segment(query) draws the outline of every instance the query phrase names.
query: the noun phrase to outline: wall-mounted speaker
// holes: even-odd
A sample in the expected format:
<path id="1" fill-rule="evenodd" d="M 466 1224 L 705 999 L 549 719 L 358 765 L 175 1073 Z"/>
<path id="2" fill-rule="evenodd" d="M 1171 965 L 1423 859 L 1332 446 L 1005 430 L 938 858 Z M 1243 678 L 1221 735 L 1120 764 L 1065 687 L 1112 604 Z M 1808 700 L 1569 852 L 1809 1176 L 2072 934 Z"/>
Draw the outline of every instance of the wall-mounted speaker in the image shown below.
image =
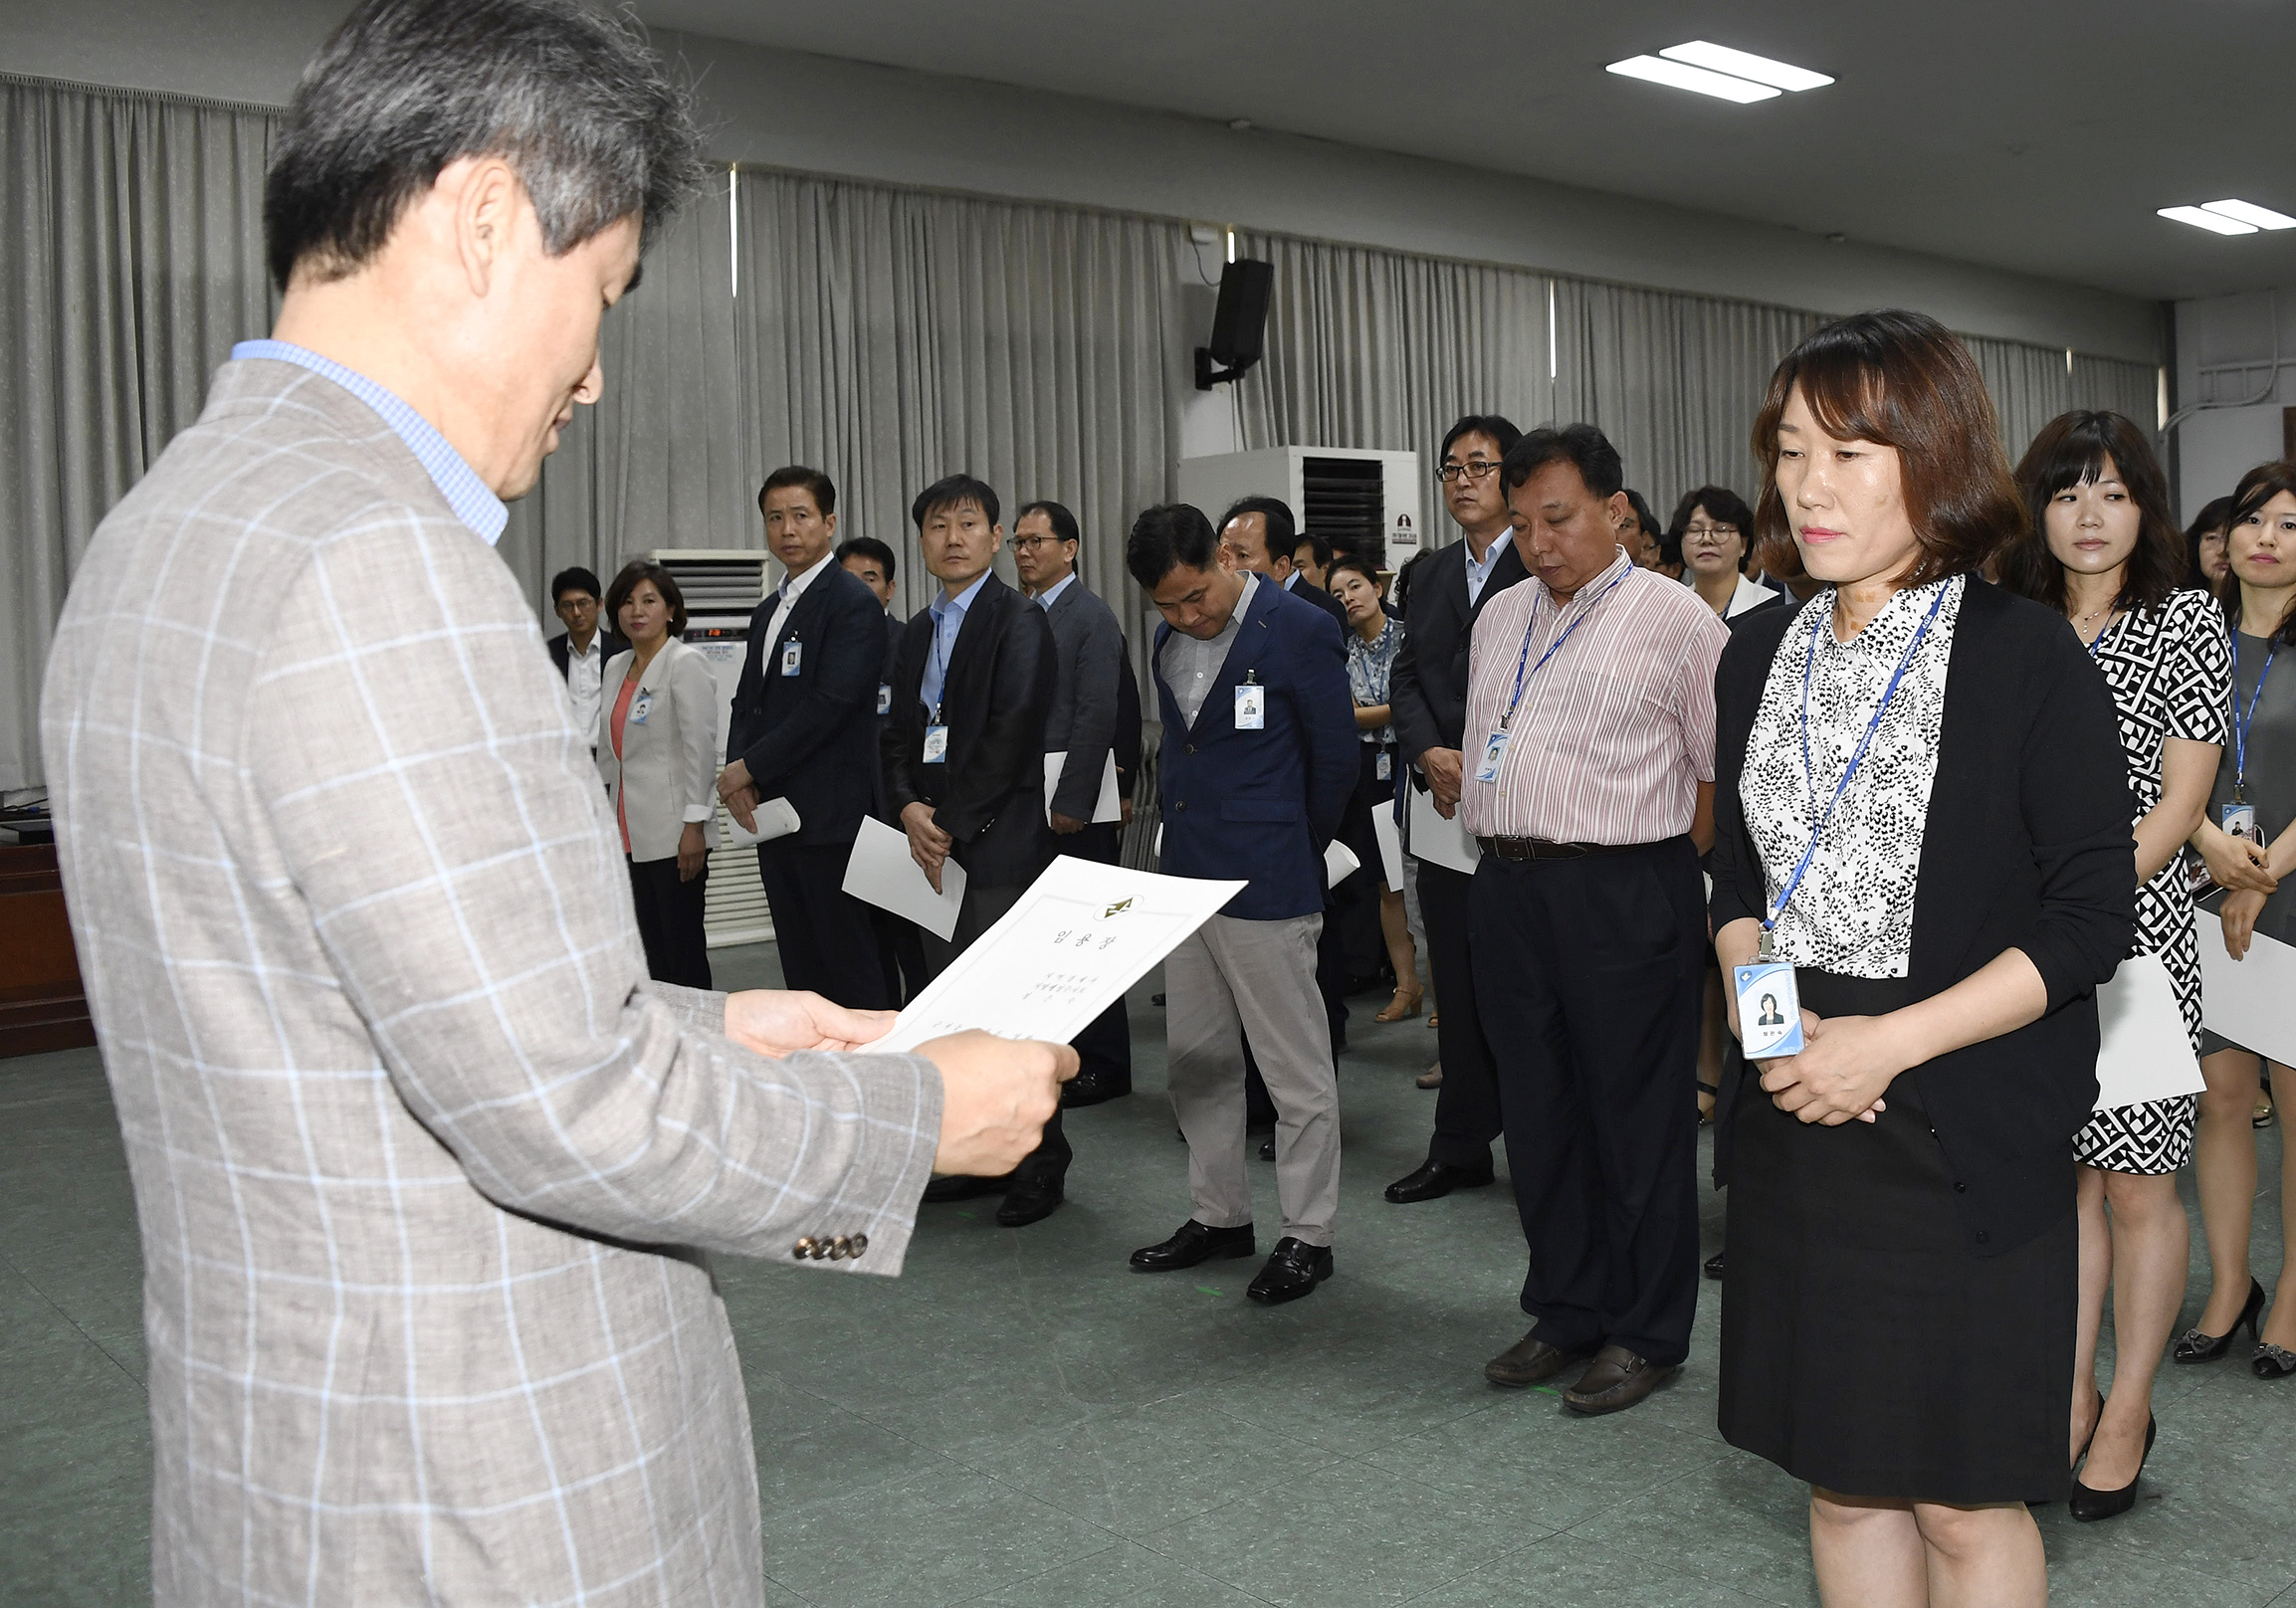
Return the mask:
<path id="1" fill-rule="evenodd" d="M 1264 350 L 1265 323 L 1272 291 L 1273 269 L 1269 262 L 1248 259 L 1228 263 L 1223 268 L 1209 346 L 1195 348 L 1195 387 L 1201 391 L 1240 377 L 1262 358 Z"/>

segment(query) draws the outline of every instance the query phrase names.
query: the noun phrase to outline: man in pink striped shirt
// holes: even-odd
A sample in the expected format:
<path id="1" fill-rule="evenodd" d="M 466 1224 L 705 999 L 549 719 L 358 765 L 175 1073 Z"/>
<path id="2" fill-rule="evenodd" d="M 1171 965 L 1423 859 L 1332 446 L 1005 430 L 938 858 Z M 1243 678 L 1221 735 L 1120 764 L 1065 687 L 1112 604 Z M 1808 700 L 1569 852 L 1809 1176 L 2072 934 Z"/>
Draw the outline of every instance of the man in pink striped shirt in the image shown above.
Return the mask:
<path id="1" fill-rule="evenodd" d="M 1699 1284 L 1695 1092 L 1700 993 L 1708 937 L 1699 857 L 1712 844 L 1716 664 L 1729 633 L 1688 587 L 1633 565 L 1615 533 L 1632 519 L 1616 449 L 1590 424 L 1529 433 L 1507 454 L 1502 472 L 1517 546 L 1534 581 L 1497 596 L 1482 613 L 1472 641 L 1461 817 L 1483 848 L 1468 900 L 1476 992 L 1496 1066 L 1509 1163 L 1531 1259 L 1520 1303 L 1535 1326 L 1485 1368 L 1492 1382 L 1521 1387 L 1571 1371 L 1564 1401 L 1580 1414 L 1612 1412 L 1639 1402 L 1683 1362 Z"/>

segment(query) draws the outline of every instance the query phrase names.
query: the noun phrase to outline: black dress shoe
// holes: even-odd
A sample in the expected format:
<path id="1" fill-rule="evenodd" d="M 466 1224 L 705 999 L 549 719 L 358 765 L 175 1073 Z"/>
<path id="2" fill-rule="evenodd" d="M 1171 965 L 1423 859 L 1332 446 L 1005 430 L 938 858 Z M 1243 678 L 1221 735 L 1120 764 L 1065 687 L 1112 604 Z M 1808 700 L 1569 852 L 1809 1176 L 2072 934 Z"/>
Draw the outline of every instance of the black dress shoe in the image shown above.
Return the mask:
<path id="1" fill-rule="evenodd" d="M 1133 1252 L 1129 1264 L 1138 1271 L 1160 1272 L 1189 1268 L 1211 1259 L 1247 1258 L 1257 1251 L 1251 1224 L 1228 1228 L 1211 1228 L 1189 1219 L 1167 1241 Z"/>
<path id="2" fill-rule="evenodd" d="M 2247 1326 L 2252 1342 L 2258 1338 L 2258 1327 L 2265 1301 L 2265 1294 L 2260 1283 L 2252 1278 L 2250 1292 L 2232 1325 L 2222 1336 L 2210 1336 L 2196 1326 L 2178 1337 L 2172 1348 L 2172 1359 L 2179 1364 L 2213 1362 L 2226 1355 L 2240 1327 Z"/>
<path id="3" fill-rule="evenodd" d="M 1099 1069 L 1088 1069 L 1062 1087 L 1060 1105 L 1065 1109 L 1085 1107 L 1130 1095 L 1133 1091 L 1130 1081 Z"/>
<path id="4" fill-rule="evenodd" d="M 1295 1237 L 1280 1238 L 1260 1274 L 1249 1284 L 1246 1297 L 1260 1305 L 1277 1305 L 1305 1297 L 1334 1273 L 1333 1253 L 1329 1247 L 1311 1247 Z"/>
<path id="5" fill-rule="evenodd" d="M 1050 1215 L 1065 1199 L 1063 1179 L 1057 1177 L 1044 1179 L 1017 1181 L 1008 1192 L 995 1213 L 995 1220 L 1001 1227 L 1020 1227 L 1034 1223 Z"/>
<path id="6" fill-rule="evenodd" d="M 1588 1361 L 1588 1353 L 1561 1349 L 1527 1332 L 1521 1340 L 1489 1361 L 1484 1368 L 1485 1377 L 1493 1384 L 1516 1388 L 1534 1385 L 1570 1367 Z"/>
<path id="7" fill-rule="evenodd" d="M 1496 1180 L 1493 1166 L 1487 1161 L 1480 1167 L 1453 1164 L 1429 1159 L 1411 1173 L 1387 1186 L 1384 1193 L 1387 1202 L 1401 1204 L 1412 1203 L 1439 1198 L 1457 1189 L 1489 1186 Z"/>
<path id="8" fill-rule="evenodd" d="M 996 1177 L 950 1175 L 936 1177 L 930 1180 L 922 1196 L 922 1203 L 927 1205 L 943 1204 L 1010 1190 L 1014 1175 L 1007 1174 Z"/>
<path id="9" fill-rule="evenodd" d="M 1602 1347 L 1576 1383 L 1563 1391 L 1563 1400 L 1568 1409 L 1585 1417 L 1617 1412 L 1641 1402 L 1659 1385 L 1678 1371 L 1678 1365 L 1657 1365 L 1622 1346 L 1613 1344 Z"/>
<path id="10" fill-rule="evenodd" d="M 2118 1515 L 2133 1508 L 2142 1470 L 2157 1437 L 2157 1422 L 2149 1414 L 2147 1435 L 2138 1473 L 2125 1487 L 2110 1491 L 2096 1491 L 2076 1479 L 2068 1508 L 2071 1516 L 2077 1520 L 2093 1521 Z"/>
<path id="11" fill-rule="evenodd" d="M 1719 1282 L 1725 1278 L 1725 1260 L 1726 1252 L 1718 1252 L 1703 1263 L 1704 1278 Z"/>
<path id="12" fill-rule="evenodd" d="M 2251 1359 L 2251 1371 L 2260 1379 L 2274 1380 L 2296 1375 L 2296 1352 L 2269 1342 L 2261 1342 L 2256 1346 Z"/>

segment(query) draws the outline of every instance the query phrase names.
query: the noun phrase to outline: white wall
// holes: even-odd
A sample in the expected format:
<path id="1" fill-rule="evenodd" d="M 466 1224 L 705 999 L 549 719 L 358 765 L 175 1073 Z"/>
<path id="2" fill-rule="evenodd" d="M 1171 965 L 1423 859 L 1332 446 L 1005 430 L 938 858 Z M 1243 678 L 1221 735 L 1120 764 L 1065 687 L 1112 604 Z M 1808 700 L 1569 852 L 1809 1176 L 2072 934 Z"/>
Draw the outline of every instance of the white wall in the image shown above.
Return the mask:
<path id="1" fill-rule="evenodd" d="M 713 125 L 713 149 L 723 157 L 877 180 L 1140 211 L 1830 311 L 1897 303 L 1924 308 L 1958 329 L 2148 362 L 2161 359 L 2161 317 L 2157 304 L 2071 285 L 1731 219 L 1477 169 L 1270 132 L 1234 133 L 1218 122 L 666 32 L 656 38 L 699 76 Z M 344 8 L 343 0 L 0 0 L 0 70 L 274 103 L 285 101 L 302 64 Z"/>
<path id="2" fill-rule="evenodd" d="M 2257 464 L 2286 454 L 2285 409 L 2296 406 L 2296 285 L 2176 303 L 2177 406 L 2181 410 L 2200 402 L 2244 403 L 2191 413 L 2174 432 L 2181 517 L 2189 521 L 2208 500 L 2230 493 L 2241 474 Z"/>

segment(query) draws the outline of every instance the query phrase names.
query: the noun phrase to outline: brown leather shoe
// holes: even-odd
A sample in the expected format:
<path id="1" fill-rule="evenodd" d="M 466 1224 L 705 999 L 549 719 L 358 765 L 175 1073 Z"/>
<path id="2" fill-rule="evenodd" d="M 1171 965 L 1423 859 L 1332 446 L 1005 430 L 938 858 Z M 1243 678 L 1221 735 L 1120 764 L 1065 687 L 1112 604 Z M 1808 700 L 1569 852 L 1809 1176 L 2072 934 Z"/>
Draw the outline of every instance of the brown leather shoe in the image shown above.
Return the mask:
<path id="1" fill-rule="evenodd" d="M 1527 1333 L 1522 1340 L 1489 1361 L 1484 1370 L 1487 1380 L 1496 1385 L 1518 1388 L 1534 1385 L 1587 1359 L 1585 1353 L 1564 1351 Z"/>
<path id="2" fill-rule="evenodd" d="M 1656 1365 L 1622 1346 L 1609 1344 L 1602 1347 L 1576 1383 L 1562 1393 L 1565 1406 L 1579 1415 L 1594 1416 L 1619 1411 L 1637 1404 L 1678 1370 L 1678 1365 Z"/>

